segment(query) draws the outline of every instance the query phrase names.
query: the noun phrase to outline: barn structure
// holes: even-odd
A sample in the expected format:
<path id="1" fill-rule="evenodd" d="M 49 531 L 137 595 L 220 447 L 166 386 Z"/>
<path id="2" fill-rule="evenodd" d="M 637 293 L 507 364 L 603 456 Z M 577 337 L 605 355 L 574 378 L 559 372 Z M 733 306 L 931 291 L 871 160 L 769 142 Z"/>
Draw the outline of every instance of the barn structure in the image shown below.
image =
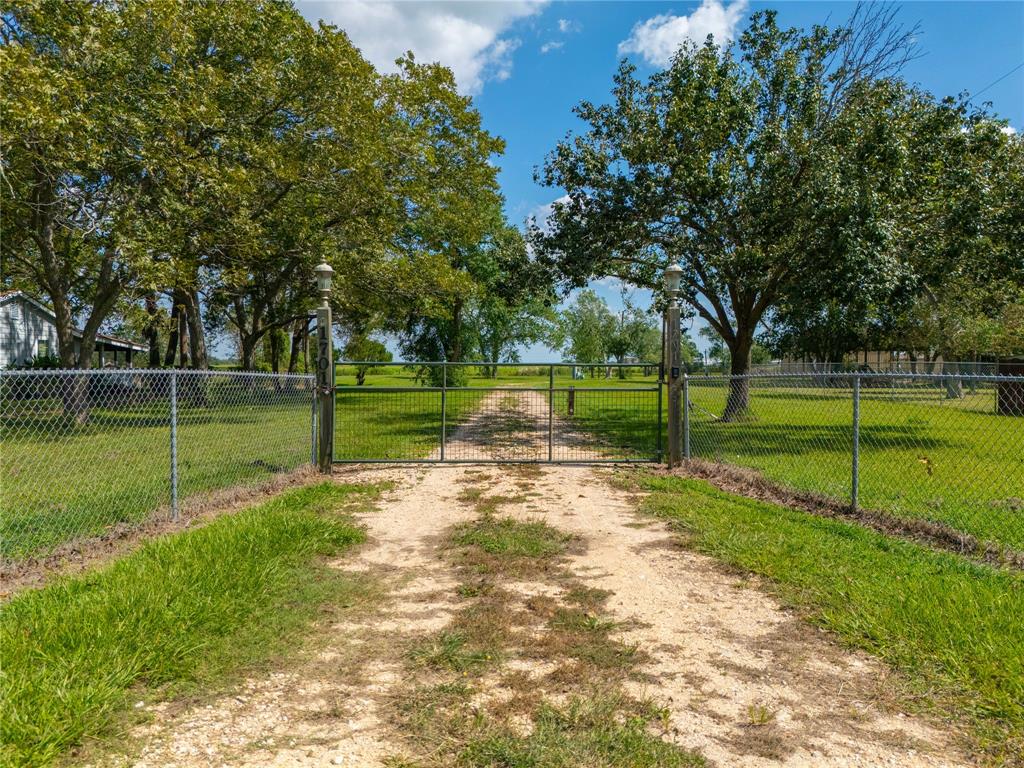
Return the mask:
<path id="1" fill-rule="evenodd" d="M 30 364 L 35 357 L 58 356 L 60 352 L 58 342 L 54 313 L 40 302 L 19 290 L 0 294 L 0 368 L 15 367 Z M 133 367 L 133 354 L 146 352 L 146 348 L 133 342 L 104 334 L 98 334 L 93 362 L 94 367 Z M 82 331 L 76 328 L 73 332 L 75 360 L 79 357 Z"/>

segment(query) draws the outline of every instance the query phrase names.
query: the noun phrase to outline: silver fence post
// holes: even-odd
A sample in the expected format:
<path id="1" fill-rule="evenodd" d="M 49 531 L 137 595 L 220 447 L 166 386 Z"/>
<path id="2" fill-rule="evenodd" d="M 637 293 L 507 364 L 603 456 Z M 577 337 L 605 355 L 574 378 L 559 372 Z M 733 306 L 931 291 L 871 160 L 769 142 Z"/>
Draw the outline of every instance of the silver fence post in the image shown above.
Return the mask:
<path id="1" fill-rule="evenodd" d="M 659 464 L 663 459 L 662 436 L 663 414 L 663 391 L 665 384 L 665 367 L 663 362 L 659 367 L 659 372 L 657 386 L 657 421 L 656 444 L 656 460 Z"/>
<path id="2" fill-rule="evenodd" d="M 178 498 L 177 437 L 177 377 L 176 370 L 172 370 L 170 376 L 170 475 L 171 509 L 172 521 L 177 522 L 179 519 Z"/>
<path id="3" fill-rule="evenodd" d="M 854 374 L 853 385 L 853 422 L 852 445 L 852 473 L 851 496 L 851 507 L 855 512 L 858 508 L 859 484 L 859 440 L 860 418 L 860 374 Z"/>
<path id="4" fill-rule="evenodd" d="M 447 363 L 442 360 L 442 378 L 441 401 L 441 432 L 440 455 L 440 461 L 444 463 L 445 459 L 446 427 L 446 411 L 447 389 Z"/>
<path id="5" fill-rule="evenodd" d="M 682 381 L 683 415 L 683 455 L 686 460 L 691 459 L 690 438 L 690 414 L 688 386 L 688 374 L 684 373 Z"/>
<path id="6" fill-rule="evenodd" d="M 554 402 L 554 365 L 549 365 L 549 391 L 548 414 L 548 461 L 550 464 L 553 460 L 553 424 Z"/>

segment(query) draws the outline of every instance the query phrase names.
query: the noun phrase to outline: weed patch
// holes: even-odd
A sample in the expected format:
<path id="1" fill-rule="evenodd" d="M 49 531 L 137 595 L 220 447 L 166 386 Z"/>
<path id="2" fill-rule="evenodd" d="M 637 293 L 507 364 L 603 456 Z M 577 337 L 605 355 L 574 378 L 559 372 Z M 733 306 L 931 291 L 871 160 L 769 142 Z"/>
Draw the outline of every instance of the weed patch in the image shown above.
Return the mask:
<path id="1" fill-rule="evenodd" d="M 528 558 L 535 559 L 551 557 L 562 553 L 571 537 L 558 531 L 542 521 L 521 522 L 510 518 L 496 518 L 488 516 L 459 527 L 452 539 L 457 545 L 465 547 L 477 547 L 485 553 L 506 558 Z"/>
<path id="2" fill-rule="evenodd" d="M 511 768 L 551 768 L 575 765 L 595 765 L 627 768 L 701 766 L 706 764 L 702 758 L 667 742 L 651 733 L 651 725 L 657 721 L 656 713 L 637 707 L 636 703 L 615 694 L 606 694 L 591 698 L 575 698 L 562 707 L 549 704 L 542 704 L 533 717 L 532 730 L 525 735 L 512 729 L 486 722 L 478 728 L 482 732 L 472 738 L 459 754 L 460 762 L 470 766 L 507 766 Z"/>
<path id="3" fill-rule="evenodd" d="M 659 738 L 655 729 L 666 721 L 666 711 L 624 695 L 617 687 L 643 657 L 641 651 L 614 638 L 621 627 L 601 612 L 610 593 L 585 587 L 568 573 L 561 557 L 572 538 L 541 521 L 523 521 L 486 515 L 451 530 L 449 556 L 463 580 L 457 591 L 464 602 L 445 630 L 414 649 L 409 658 L 411 675 L 430 675 L 431 683 L 418 685 L 396 705 L 405 736 L 428 765 L 501 766 L 703 766 L 702 758 Z M 551 585 L 540 594 L 520 594 L 499 579 L 524 573 Z M 542 673 L 553 662 L 556 672 Z M 413 765 L 404 758 L 394 765 Z"/>

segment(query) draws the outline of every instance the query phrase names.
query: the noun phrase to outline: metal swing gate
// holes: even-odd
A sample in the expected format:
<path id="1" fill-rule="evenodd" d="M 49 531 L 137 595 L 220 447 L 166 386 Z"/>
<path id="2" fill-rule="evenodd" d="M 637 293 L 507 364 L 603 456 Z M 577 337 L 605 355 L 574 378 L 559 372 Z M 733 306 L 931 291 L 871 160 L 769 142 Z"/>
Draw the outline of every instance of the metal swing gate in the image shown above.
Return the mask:
<path id="1" fill-rule="evenodd" d="M 582 364 L 404 363 L 352 362 L 337 365 L 333 390 L 333 463 L 395 462 L 462 463 L 611 463 L 656 462 L 662 459 L 663 389 L 657 364 Z"/>

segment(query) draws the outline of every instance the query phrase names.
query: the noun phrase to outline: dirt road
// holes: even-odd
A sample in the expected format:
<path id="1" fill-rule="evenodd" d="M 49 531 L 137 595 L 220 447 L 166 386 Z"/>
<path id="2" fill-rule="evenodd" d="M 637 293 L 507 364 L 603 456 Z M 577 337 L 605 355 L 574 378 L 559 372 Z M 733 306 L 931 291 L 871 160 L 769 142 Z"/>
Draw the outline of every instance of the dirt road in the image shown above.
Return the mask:
<path id="1" fill-rule="evenodd" d="M 602 471 L 584 467 L 546 467 L 525 480 L 498 467 L 440 466 L 427 469 L 391 468 L 347 472 L 345 481 L 393 479 L 397 484 L 378 510 L 362 516 L 372 539 L 356 560 L 340 560 L 335 567 L 377 574 L 391 592 L 379 613 L 330 627 L 319 655 L 293 670 L 251 680 L 237 692 L 195 706 L 161 705 L 153 724 L 137 731 L 137 766 L 250 765 L 297 766 L 340 765 L 381 766 L 387 756 L 404 754 L 405 746 L 387 710 L 404 691 L 400 653 L 388 652 L 444 627 L 457 603 L 456 579 L 438 552 L 438 535 L 446 526 L 475 517 L 472 505 L 458 499 L 465 482 L 485 483 L 492 492 L 520 496 L 528 483 L 531 495 L 501 511 L 521 519 L 542 519 L 579 537 L 583 545 L 569 560 L 579 579 L 613 593 L 607 606 L 626 627 L 626 639 L 649 653 L 647 683 L 631 683 L 637 693 L 655 697 L 671 711 L 669 738 L 703 753 L 713 764 L 724 766 L 964 766 L 941 730 L 885 707 L 888 674 L 880 664 L 861 654 L 841 650 L 821 634 L 788 614 L 756 588 L 741 585 L 707 558 L 680 549 L 664 526 L 636 516 L 634 499 L 607 483 Z M 754 724 L 770 717 L 770 728 Z"/>

